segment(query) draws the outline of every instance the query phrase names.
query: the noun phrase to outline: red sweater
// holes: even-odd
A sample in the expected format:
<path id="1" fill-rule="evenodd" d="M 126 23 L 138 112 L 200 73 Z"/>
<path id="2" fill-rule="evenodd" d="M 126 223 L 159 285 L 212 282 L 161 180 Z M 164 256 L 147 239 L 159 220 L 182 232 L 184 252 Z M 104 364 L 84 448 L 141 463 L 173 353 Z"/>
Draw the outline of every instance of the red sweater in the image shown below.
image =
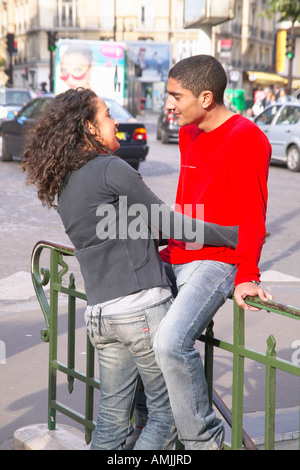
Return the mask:
<path id="1" fill-rule="evenodd" d="M 185 243 L 173 240 L 169 241 L 168 247 L 161 251 L 161 260 L 174 264 L 180 264 L 197 260 L 214 260 L 237 265 L 235 284 L 259 279 L 260 275 L 258 265 L 265 236 L 265 225 L 267 201 L 267 181 L 271 149 L 268 139 L 253 122 L 239 115 L 234 115 L 219 127 L 210 132 L 203 132 L 194 124 L 182 127 L 180 131 L 179 145 L 181 154 L 181 166 L 176 199 L 176 203 L 183 208 L 184 204 L 193 204 L 193 216 L 195 216 L 196 204 L 204 204 L 204 220 L 218 224 L 230 226 L 239 225 L 239 243 L 235 250 L 226 247 L 204 246 L 199 250 L 185 249 Z"/>

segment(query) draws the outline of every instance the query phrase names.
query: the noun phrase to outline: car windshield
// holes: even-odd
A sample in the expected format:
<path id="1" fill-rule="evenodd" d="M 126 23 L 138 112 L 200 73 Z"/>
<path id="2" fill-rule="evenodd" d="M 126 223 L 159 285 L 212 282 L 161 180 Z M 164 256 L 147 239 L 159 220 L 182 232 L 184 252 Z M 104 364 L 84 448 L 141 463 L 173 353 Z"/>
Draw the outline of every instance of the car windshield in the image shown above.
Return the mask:
<path id="1" fill-rule="evenodd" d="M 270 107 L 269 107 L 256 118 L 255 121 L 256 124 L 271 124 L 272 121 L 275 115 L 280 108 L 281 106 L 279 103 L 278 105 L 274 105 Z"/>
<path id="2" fill-rule="evenodd" d="M 44 99 L 37 98 L 32 101 L 28 103 L 28 105 L 21 110 L 18 115 L 18 119 L 24 120 L 29 119 L 35 119 L 40 116 L 49 102 L 50 102 L 51 98 L 50 97 L 48 98 L 42 98 Z"/>
<path id="3" fill-rule="evenodd" d="M 300 107 L 292 106 L 286 106 L 281 113 L 278 119 L 276 124 L 279 125 L 290 125 L 297 124 L 300 118 Z"/>
<path id="4" fill-rule="evenodd" d="M 30 98 L 29 94 L 25 91 L 9 90 L 0 90 L 0 105 L 4 106 L 13 105 L 17 105 L 21 106 L 25 104 Z"/>
<path id="5" fill-rule="evenodd" d="M 134 120 L 133 116 L 124 108 L 116 102 L 108 99 L 104 99 L 105 102 L 110 111 L 111 116 L 117 120 L 119 121 L 123 121 Z"/>

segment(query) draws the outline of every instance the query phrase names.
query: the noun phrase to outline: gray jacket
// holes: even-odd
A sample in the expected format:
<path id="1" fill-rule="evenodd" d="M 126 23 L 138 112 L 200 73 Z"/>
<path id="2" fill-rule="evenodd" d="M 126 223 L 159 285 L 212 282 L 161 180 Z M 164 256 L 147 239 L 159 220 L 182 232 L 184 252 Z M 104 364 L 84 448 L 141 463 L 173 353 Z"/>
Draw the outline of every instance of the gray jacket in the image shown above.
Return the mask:
<path id="1" fill-rule="evenodd" d="M 88 304 L 92 305 L 157 286 L 168 286 L 169 282 L 158 252 L 158 239 L 160 234 L 163 238 L 176 238 L 183 241 L 235 247 L 238 240 L 238 227 L 223 227 L 188 218 L 177 212 L 173 211 L 167 206 L 147 187 L 139 173 L 118 157 L 110 155 L 100 155 L 77 170 L 73 170 L 67 178 L 58 198 L 58 210 L 68 236 L 73 244 L 84 281 Z M 183 225 L 189 221 L 188 236 Z"/>

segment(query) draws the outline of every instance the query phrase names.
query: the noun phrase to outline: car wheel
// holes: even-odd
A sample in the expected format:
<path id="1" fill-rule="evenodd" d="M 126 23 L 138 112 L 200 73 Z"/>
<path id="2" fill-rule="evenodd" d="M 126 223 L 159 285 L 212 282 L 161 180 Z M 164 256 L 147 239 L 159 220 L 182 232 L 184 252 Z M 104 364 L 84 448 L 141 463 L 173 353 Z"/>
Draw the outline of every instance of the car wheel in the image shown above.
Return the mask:
<path id="1" fill-rule="evenodd" d="M 161 138 L 161 129 L 158 124 L 157 128 L 156 137 L 157 140 L 160 140 Z"/>
<path id="2" fill-rule="evenodd" d="M 161 140 L 163 144 L 168 144 L 169 142 L 169 138 L 168 134 L 164 131 L 162 129 L 161 136 Z"/>
<path id="3" fill-rule="evenodd" d="M 292 145 L 287 151 L 287 166 L 289 170 L 297 172 L 300 171 L 300 152 L 299 148 L 295 145 Z"/>
<path id="4" fill-rule="evenodd" d="M 2 151 L 1 160 L 4 161 L 10 161 L 12 160 L 12 156 L 13 155 L 9 154 L 5 141 L 5 140 L 2 135 Z"/>

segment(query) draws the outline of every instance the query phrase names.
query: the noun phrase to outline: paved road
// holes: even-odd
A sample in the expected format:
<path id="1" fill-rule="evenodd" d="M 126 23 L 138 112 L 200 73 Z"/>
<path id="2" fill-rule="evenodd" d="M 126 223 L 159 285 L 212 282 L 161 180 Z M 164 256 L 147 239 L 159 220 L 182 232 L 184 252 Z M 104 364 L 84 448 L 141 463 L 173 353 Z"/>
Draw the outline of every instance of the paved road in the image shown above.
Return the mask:
<path id="1" fill-rule="evenodd" d="M 30 257 L 33 246 L 38 240 L 47 239 L 69 244 L 57 213 L 41 206 L 34 193 L 34 188 L 25 185 L 25 175 L 21 171 L 19 162 L 0 162 L 0 234 L 1 252 L 0 275 L 0 346 L 6 345 L 5 363 L 0 364 L 0 444 L 10 440 L 15 430 L 28 424 L 43 423 L 47 421 L 47 363 L 48 345 L 40 340 L 40 331 L 45 325 L 32 289 L 30 277 Z M 293 173 L 282 167 L 272 165 L 270 170 L 269 189 L 269 204 L 267 226 L 272 235 L 264 247 L 260 266 L 266 288 L 272 291 L 276 299 L 288 304 L 300 306 L 300 239 L 299 235 L 300 219 L 299 201 L 300 173 Z M 179 167 L 179 153 L 177 143 L 163 145 L 155 139 L 156 116 L 151 114 L 144 118 L 149 133 L 150 152 L 146 162 L 141 164 L 140 171 L 148 185 L 167 203 L 174 203 Z M 299 322 L 263 312 L 247 315 L 247 346 L 264 351 L 267 336 L 272 333 L 277 341 L 278 356 L 289 361 L 295 351 L 293 344 L 300 340 L 300 326 Z M 246 360 L 245 413 L 259 412 L 264 409 L 264 369 L 258 365 Z M 279 372 L 278 377 L 277 407 L 298 417 L 296 427 L 299 426 L 299 379 L 289 379 Z M 216 351 L 215 384 L 223 399 L 230 407 L 231 379 L 231 356 Z M 216 315 L 215 335 L 230 342 L 232 335 L 232 304 L 230 300 Z M 84 367 L 84 329 L 81 309 L 78 315 L 78 337 L 79 365 Z M 59 383 L 59 392 L 67 402 L 79 400 L 78 395 L 68 397 L 66 385 Z M 66 323 L 65 306 L 61 313 L 60 336 L 61 341 L 65 339 Z M 281 433 L 282 417 L 293 427 L 294 421 L 282 411 L 277 427 Z M 60 417 L 60 422 L 71 423 L 63 417 Z M 77 285 L 83 285 L 79 274 Z M 78 272 L 76 264 L 71 270 Z M 247 186 L 247 174 L 244 182 Z"/>

